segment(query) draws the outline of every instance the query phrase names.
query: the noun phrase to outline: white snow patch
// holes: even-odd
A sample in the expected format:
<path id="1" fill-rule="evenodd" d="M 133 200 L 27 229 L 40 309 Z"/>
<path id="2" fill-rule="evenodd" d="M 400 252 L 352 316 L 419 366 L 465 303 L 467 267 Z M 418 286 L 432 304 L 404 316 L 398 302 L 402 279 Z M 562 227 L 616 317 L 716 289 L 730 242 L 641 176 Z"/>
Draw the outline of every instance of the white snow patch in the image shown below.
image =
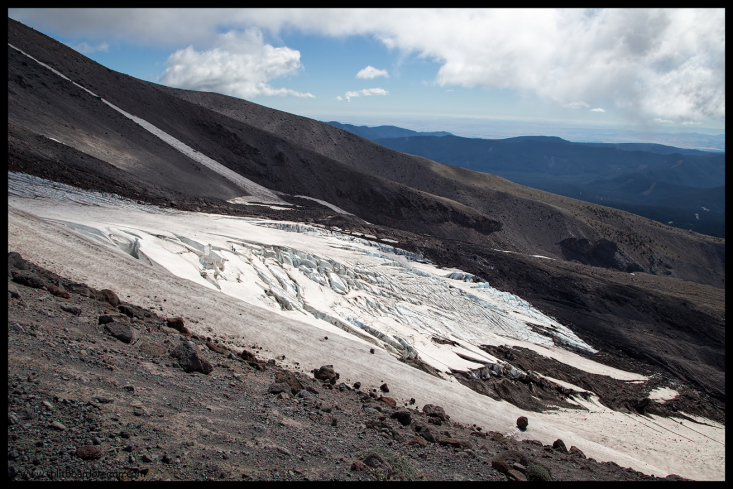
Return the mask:
<path id="1" fill-rule="evenodd" d="M 664 401 L 673 399 L 679 395 L 679 392 L 667 387 L 659 387 L 648 394 L 648 398 L 660 401 L 663 403 Z"/>

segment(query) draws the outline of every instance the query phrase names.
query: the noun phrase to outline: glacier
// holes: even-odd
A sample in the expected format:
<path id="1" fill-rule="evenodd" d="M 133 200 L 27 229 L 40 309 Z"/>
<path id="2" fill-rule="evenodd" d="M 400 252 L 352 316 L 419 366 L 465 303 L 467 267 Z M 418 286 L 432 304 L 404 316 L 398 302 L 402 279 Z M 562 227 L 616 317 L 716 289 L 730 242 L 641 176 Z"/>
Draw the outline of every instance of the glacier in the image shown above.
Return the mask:
<path id="1" fill-rule="evenodd" d="M 480 345 L 506 344 L 508 339 L 545 348 L 568 345 L 592 355 L 596 350 L 576 336 L 572 330 L 549 317 L 518 296 L 498 290 L 464 271 L 440 269 L 419 254 L 399 248 L 398 243 L 385 243 L 333 227 L 292 222 L 185 212 L 145 205 L 113 195 L 87 191 L 36 177 L 8 172 L 9 203 L 63 225 L 153 267 L 161 267 L 178 276 L 255 305 L 326 328 L 326 324 L 396 356 L 420 359 L 442 372 L 461 371 L 497 372 L 491 367 L 505 363 L 480 350 Z M 458 345 L 437 343 L 433 338 L 449 339 Z"/>

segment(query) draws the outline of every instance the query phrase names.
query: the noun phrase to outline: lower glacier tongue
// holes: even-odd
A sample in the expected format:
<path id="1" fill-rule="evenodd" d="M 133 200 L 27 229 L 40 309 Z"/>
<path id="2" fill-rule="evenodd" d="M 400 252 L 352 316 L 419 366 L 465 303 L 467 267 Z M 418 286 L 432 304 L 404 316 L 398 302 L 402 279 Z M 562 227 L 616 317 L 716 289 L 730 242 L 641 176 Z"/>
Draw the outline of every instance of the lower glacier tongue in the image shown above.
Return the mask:
<path id="1" fill-rule="evenodd" d="M 253 304 L 266 307 L 279 314 L 292 315 L 324 328 L 338 328 L 341 332 L 402 356 L 417 356 L 441 371 L 472 369 L 494 363 L 495 359 L 478 348 L 484 344 L 499 344 L 512 340 L 544 347 L 569 345 L 588 353 L 596 351 L 567 328 L 539 311 L 520 297 L 493 288 L 487 283 L 475 283 L 473 276 L 462 271 L 441 269 L 429 263 L 421 256 L 392 245 L 300 223 L 178 212 L 166 213 L 121 199 L 43 181 L 12 178 L 8 197 L 18 207 L 31 206 L 34 212 L 48 219 L 52 219 L 153 266 L 162 266 L 175 275 Z M 437 344 L 433 338 L 449 339 L 461 346 Z"/>

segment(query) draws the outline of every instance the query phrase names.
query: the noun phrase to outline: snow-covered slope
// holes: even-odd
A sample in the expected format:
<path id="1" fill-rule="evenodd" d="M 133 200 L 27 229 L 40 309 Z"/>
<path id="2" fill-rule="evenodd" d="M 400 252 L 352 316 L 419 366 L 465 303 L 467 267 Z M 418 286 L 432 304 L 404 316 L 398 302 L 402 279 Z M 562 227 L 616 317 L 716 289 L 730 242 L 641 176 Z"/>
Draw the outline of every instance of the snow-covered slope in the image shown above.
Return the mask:
<path id="1" fill-rule="evenodd" d="M 569 330 L 516 296 L 493 289 L 490 284 L 473 282 L 469 275 L 459 270 L 441 269 L 391 243 L 295 222 L 282 222 L 163 210 L 107 195 L 86 192 L 36 178 L 9 174 L 9 250 L 22 249 L 25 256 L 60 274 L 102 288 L 111 288 L 133 303 L 161 310 L 164 315 L 182 315 L 193 332 L 218 338 L 238 349 L 255 343 L 264 346 L 268 355 L 286 355 L 286 364 L 307 370 L 332 362 L 346 382 L 358 380 L 371 388 L 388 381 L 391 395 L 403 402 L 413 396 L 419 404 L 434 402 L 448 407 L 456 421 L 479 424 L 518 438 L 530 437 L 550 444 L 559 437 L 599 460 L 611 460 L 647 473 L 675 473 L 701 478 L 720 478 L 723 465 L 724 427 L 712 423 L 692 429 L 671 418 L 631 416 L 607 409 L 593 400 L 573 399 L 587 410 L 561 410 L 530 414 L 531 433 L 519 432 L 513 424 L 518 416 L 528 414 L 512 405 L 481 395 L 455 381 L 450 370 L 474 371 L 476 375 L 492 375 L 491 365 L 504 363 L 477 348 L 482 344 L 522 346 L 590 372 L 608 375 L 627 381 L 645 380 L 642 376 L 600 365 L 589 355 L 574 354 L 553 344 L 565 342 L 590 353 L 595 351 Z M 442 372 L 439 379 L 396 360 L 399 356 L 416 356 Z"/>

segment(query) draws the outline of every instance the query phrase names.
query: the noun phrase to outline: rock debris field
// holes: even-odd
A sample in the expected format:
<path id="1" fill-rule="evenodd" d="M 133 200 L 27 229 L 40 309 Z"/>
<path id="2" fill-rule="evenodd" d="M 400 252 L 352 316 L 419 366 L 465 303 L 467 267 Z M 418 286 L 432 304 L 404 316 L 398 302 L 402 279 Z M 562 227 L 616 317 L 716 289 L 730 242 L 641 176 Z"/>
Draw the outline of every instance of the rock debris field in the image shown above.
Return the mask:
<path id="1" fill-rule="evenodd" d="M 550 446 L 529 438 L 521 441 L 475 426 L 451 421 L 450 412 L 437 405 L 398 404 L 385 384 L 369 389 L 356 382 L 346 385 L 331 365 L 302 366 L 302 371 L 287 370 L 277 359 L 261 360 L 259 345 L 238 351 L 189 331 L 181 318 L 164 318 L 149 310 L 129 304 L 108 288 L 102 291 L 64 279 L 10 252 L 8 272 L 8 459 L 10 479 L 24 480 L 516 480 L 553 478 L 559 480 L 638 480 L 654 478 L 610 462 L 600 463 L 559 439 Z M 525 429 L 532 432 L 532 414 Z"/>

